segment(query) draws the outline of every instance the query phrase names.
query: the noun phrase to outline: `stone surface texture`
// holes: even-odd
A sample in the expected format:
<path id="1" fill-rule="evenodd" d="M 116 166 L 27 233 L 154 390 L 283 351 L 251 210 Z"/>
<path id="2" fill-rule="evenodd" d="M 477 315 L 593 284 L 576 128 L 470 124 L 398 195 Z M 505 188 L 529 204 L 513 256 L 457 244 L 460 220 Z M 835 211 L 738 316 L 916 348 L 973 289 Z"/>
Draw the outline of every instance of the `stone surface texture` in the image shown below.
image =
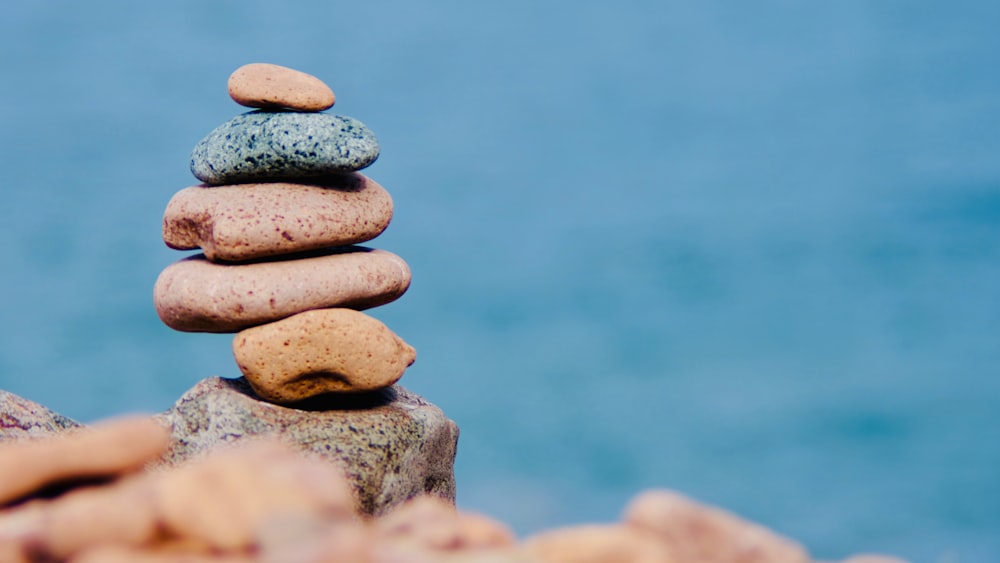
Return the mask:
<path id="1" fill-rule="evenodd" d="M 0 443 L 19 440 L 27 438 L 38 438 L 60 433 L 81 426 L 78 422 L 58 414 L 39 404 L 6 391 L 0 390 Z"/>
<path id="2" fill-rule="evenodd" d="M 358 509 L 363 514 L 380 514 L 416 495 L 426 493 L 453 501 L 455 493 L 453 466 L 459 429 L 439 408 L 399 386 L 372 393 L 331 398 L 301 404 L 294 408 L 261 402 L 244 379 L 209 378 L 199 383 L 159 418 L 173 428 L 173 445 L 163 461 L 167 465 L 174 465 L 226 444 L 250 438 L 272 436 L 311 455 L 331 462 L 343 471 L 355 492 Z"/>
<path id="3" fill-rule="evenodd" d="M 201 249 L 210 261 L 240 261 L 358 243 L 373 239 L 387 229 L 393 214 L 393 202 L 388 192 L 374 181 L 358 173 L 329 177 L 322 186 L 281 183 L 247 184 L 211 187 L 201 186 L 190 187 L 177 192 L 167 205 L 163 220 L 163 238 L 168 247 L 181 250 Z"/>
<path id="4" fill-rule="evenodd" d="M 255 111 L 240 115 L 217 127 L 196 145 L 191 156 L 191 172 L 201 181 L 211 185 L 304 179 L 360 170 L 372 164 L 379 155 L 379 147 L 375 134 L 359 121 L 351 117 L 317 113 Z"/>
<path id="5" fill-rule="evenodd" d="M 416 358 L 415 350 L 376 318 L 351 309 L 331 308 L 308 311 L 274 322 L 241 331 L 233 340 L 234 357 L 241 371 L 258 396 L 267 401 L 279 403 L 295 402 L 325 393 L 374 391 L 395 384 Z"/>
<path id="6" fill-rule="evenodd" d="M 240 105 L 255 108 L 284 108 L 309 112 L 323 111 L 333 106 L 335 102 L 335 96 L 332 90 L 321 80 L 309 74 L 286 67 L 267 63 L 251 63 L 241 67 L 232 73 L 228 80 L 228 92 L 231 98 Z"/>
<path id="7" fill-rule="evenodd" d="M 162 271 L 154 287 L 154 305 L 162 321 L 173 329 L 191 332 L 233 332 L 275 321 L 312 309 L 342 307 L 362 310 L 388 303 L 400 297 L 409 287 L 411 276 L 408 266 L 401 258 L 389 252 L 361 247 L 341 247 L 311 254 L 286 256 L 279 259 L 233 264 L 216 264 L 199 255 L 180 260 Z"/>

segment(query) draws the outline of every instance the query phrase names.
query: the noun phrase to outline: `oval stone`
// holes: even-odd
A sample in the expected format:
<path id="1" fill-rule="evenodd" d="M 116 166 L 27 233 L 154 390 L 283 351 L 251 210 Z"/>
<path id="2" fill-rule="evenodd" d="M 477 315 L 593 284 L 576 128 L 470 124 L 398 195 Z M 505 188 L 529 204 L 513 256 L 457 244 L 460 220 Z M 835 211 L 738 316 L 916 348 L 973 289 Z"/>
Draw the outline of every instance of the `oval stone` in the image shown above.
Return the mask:
<path id="1" fill-rule="evenodd" d="M 376 137 L 363 123 L 351 117 L 318 113 L 255 111 L 237 116 L 216 128 L 197 144 L 192 153 L 190 165 L 192 173 L 200 180 L 210 185 L 289 180 L 321 177 L 363 169 L 373 163 L 380 153 Z"/>
<path id="2" fill-rule="evenodd" d="M 241 105 L 254 108 L 283 108 L 311 112 L 323 111 L 333 106 L 335 102 L 335 96 L 332 90 L 321 80 L 309 74 L 286 67 L 264 63 L 251 63 L 243 66 L 234 71 L 228 80 L 228 93 L 235 102 Z"/>
<path id="3" fill-rule="evenodd" d="M 406 368 L 415 361 L 416 351 L 381 322 L 370 316 L 352 309 L 334 308 L 309 311 L 275 322 L 248 329 L 237 334 L 233 341 L 233 351 L 236 362 L 253 389 L 262 399 L 280 404 L 299 401 L 321 394 L 372 391 L 390 386 L 400 379 Z"/>
<path id="4" fill-rule="evenodd" d="M 154 305 L 161 320 L 170 327 L 179 331 L 224 333 L 233 332 L 282 319 L 307 310 L 334 307 L 365 309 L 388 303 L 400 297 L 409 287 L 411 274 L 406 262 L 391 252 L 360 247 L 341 247 L 286 258 L 236 264 L 220 264 L 211 262 L 201 254 L 171 264 L 160 275 L 154 287 Z"/>
<path id="5" fill-rule="evenodd" d="M 163 238 L 168 247 L 181 250 L 200 248 L 210 261 L 240 261 L 358 243 L 374 239 L 386 229 L 393 215 L 393 203 L 390 195 L 381 185 L 358 173 L 330 178 L 324 186 L 282 183 L 247 184 L 210 187 L 200 186 L 186 188 L 175 194 L 168 204 L 163 219 Z"/>

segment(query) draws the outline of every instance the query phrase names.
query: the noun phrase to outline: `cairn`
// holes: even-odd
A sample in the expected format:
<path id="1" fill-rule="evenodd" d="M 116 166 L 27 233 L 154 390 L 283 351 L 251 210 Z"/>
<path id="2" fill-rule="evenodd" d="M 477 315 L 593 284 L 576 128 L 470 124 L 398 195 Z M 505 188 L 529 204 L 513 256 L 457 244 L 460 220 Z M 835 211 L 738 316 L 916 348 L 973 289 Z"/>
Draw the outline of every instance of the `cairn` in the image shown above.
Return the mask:
<path id="1" fill-rule="evenodd" d="M 171 249 L 203 251 L 166 267 L 154 286 L 154 303 L 160 319 L 172 329 L 189 332 L 234 333 L 233 350 L 237 366 L 260 399 L 278 404 L 293 404 L 322 394 L 367 392 L 391 387 L 415 359 L 415 350 L 378 320 L 360 311 L 399 299 L 410 285 L 410 270 L 403 260 L 390 252 L 355 245 L 374 239 L 386 229 L 393 215 L 393 200 L 384 188 L 358 171 L 374 163 L 380 152 L 374 133 L 355 118 L 322 113 L 335 103 L 334 92 L 318 78 L 289 68 L 258 63 L 241 67 L 230 76 L 227 89 L 234 102 L 257 110 L 244 113 L 217 127 L 196 145 L 191 156 L 191 171 L 203 184 L 181 190 L 168 202 L 163 221 L 163 239 Z"/>

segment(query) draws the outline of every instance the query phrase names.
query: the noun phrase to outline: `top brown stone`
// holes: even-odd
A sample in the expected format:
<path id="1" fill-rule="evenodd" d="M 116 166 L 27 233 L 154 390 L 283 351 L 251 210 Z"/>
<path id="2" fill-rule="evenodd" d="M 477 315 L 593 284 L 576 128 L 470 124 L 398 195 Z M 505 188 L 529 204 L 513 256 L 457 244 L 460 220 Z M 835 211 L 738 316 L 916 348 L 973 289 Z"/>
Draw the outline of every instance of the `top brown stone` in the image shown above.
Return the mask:
<path id="1" fill-rule="evenodd" d="M 324 82 L 309 74 L 282 66 L 264 63 L 252 63 L 239 67 L 228 79 L 228 90 L 230 97 L 239 104 L 247 107 L 267 109 L 278 109 L 283 108 L 308 112 L 317 112 L 325 110 L 333 106 L 335 102 L 335 94 Z"/>

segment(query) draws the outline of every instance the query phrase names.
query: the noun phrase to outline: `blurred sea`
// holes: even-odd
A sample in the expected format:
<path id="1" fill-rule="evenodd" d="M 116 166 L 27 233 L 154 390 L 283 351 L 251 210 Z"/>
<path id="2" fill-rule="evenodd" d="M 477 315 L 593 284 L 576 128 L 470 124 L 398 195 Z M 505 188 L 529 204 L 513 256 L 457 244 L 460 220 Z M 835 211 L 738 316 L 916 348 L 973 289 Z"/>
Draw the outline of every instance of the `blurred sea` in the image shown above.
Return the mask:
<path id="1" fill-rule="evenodd" d="M 227 335 L 177 334 L 158 321 L 150 298 L 158 271 L 184 255 L 164 247 L 159 232 L 163 209 L 174 192 L 196 182 L 188 170 L 189 151 L 210 129 L 243 111 L 225 95 L 228 73 L 246 62 L 275 62 L 310 72 L 330 83 L 339 100 L 332 111 L 361 119 L 379 135 L 383 156 L 366 172 L 393 193 L 397 213 L 386 234 L 369 244 L 401 254 L 415 273 L 411 291 L 396 303 L 370 311 L 418 349 L 418 359 L 401 382 L 441 406 L 462 428 L 457 467 L 460 506 L 506 519 L 522 534 L 557 525 L 615 520 L 630 497 L 646 487 L 669 487 L 752 518 L 800 540 L 820 559 L 873 550 L 927 562 L 1000 562 L 1000 18 L 1000 3 L 985 1 L 640 1 L 374 2 L 224 0 L 163 2 L 7 0 L 0 9 L 0 157 L 4 256 L 0 279 L 0 386 L 85 422 L 131 411 L 161 411 L 202 377 L 238 375 Z"/>

